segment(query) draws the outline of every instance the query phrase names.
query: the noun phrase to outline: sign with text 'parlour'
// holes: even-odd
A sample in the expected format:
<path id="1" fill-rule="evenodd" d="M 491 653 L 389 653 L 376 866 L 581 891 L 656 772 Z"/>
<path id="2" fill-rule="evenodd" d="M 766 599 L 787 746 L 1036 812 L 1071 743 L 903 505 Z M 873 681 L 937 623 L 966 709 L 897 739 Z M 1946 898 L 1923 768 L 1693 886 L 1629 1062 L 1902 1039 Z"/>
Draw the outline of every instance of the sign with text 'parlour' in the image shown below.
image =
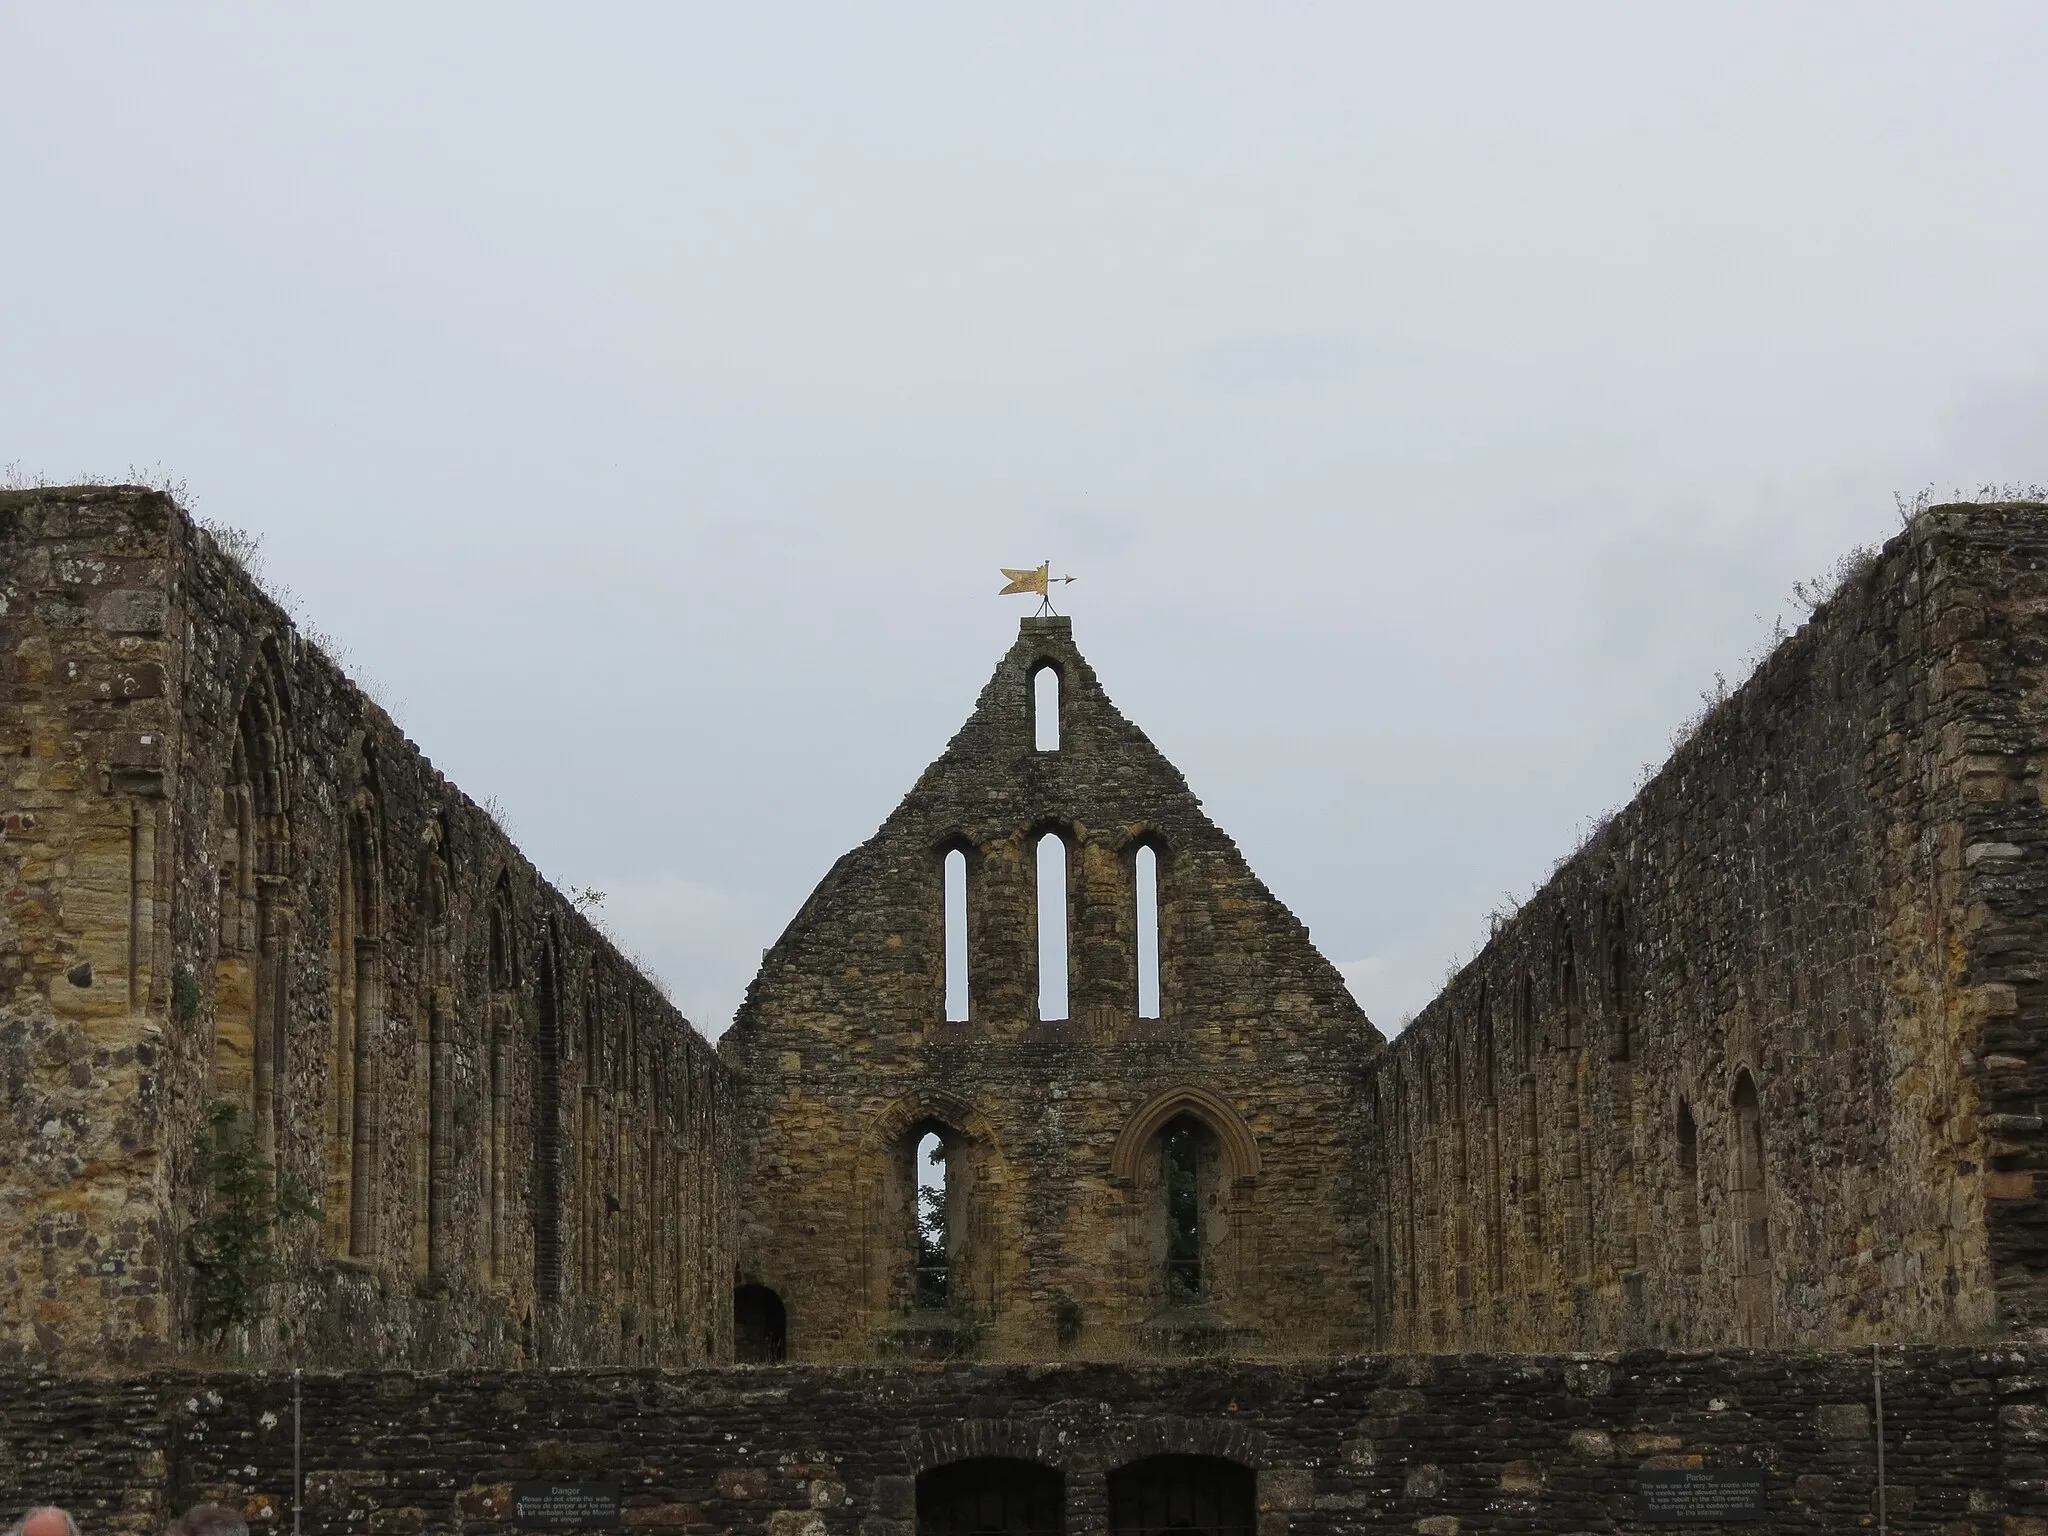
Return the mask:
<path id="1" fill-rule="evenodd" d="M 1645 1468 L 1640 1471 L 1637 1489 L 1637 1516 L 1641 1521 L 1675 1523 L 1714 1523 L 1763 1520 L 1767 1516 L 1763 1470 L 1751 1468 L 1710 1469 L 1706 1468 Z"/>
<path id="2" fill-rule="evenodd" d="M 555 1531 L 618 1528 L 621 1523 L 621 1485 L 615 1481 L 557 1482 L 535 1481 L 516 1484 L 512 1509 L 515 1525 L 522 1530 Z"/>

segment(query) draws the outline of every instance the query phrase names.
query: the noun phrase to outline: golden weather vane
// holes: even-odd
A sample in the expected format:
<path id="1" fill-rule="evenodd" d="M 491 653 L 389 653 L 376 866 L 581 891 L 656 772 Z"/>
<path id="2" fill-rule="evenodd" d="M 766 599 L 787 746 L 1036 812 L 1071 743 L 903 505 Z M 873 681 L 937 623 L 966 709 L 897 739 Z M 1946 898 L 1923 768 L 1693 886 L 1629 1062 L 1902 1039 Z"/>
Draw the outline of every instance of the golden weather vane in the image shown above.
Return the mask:
<path id="1" fill-rule="evenodd" d="M 1074 575 L 1053 576 L 1049 573 L 1049 561 L 1035 568 L 1027 569 L 1000 568 L 1008 583 L 998 595 L 1037 594 L 1040 598 L 1039 616 L 1050 615 L 1056 612 L 1051 603 L 1049 588 L 1052 583 L 1070 583 L 1077 579 Z"/>

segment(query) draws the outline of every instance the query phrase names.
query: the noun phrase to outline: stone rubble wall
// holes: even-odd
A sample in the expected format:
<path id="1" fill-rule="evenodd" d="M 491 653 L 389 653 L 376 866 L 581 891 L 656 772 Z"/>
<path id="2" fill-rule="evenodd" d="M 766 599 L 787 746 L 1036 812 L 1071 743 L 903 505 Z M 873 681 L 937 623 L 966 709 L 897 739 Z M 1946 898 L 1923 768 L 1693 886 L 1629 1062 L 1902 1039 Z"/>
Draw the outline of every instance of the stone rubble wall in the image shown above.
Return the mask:
<path id="1" fill-rule="evenodd" d="M 2048 1531 L 2048 1416 L 2039 1351 L 1914 1348 L 1883 1351 L 1881 1420 L 1870 1353 L 1636 1353 L 1563 1357 L 1352 1358 L 1306 1364 L 815 1367 L 663 1371 L 306 1374 L 295 1421 L 293 1377 L 167 1374 L 118 1380 L 0 1377 L 0 1519 L 34 1500 L 66 1503 L 90 1530 L 146 1532 L 201 1497 L 242 1508 L 258 1531 L 292 1526 L 294 1431 L 302 1441 L 304 1531 L 492 1532 L 509 1530 L 512 1488 L 525 1479 L 619 1481 L 627 1529 L 803 1536 L 913 1536 L 918 1474 L 972 1456 L 1020 1457 L 1060 1470 L 1070 1536 L 1105 1533 L 1108 1473 L 1149 1454 L 1217 1455 L 1257 1470 L 1258 1536 L 1384 1531 L 1436 1536 L 1496 1530 L 1563 1533 L 1637 1528 L 1636 1483 L 1645 1468 L 1761 1469 L 1768 1515 L 1745 1528 L 1764 1533 L 1875 1528 L 1880 1425 L 1887 1528 L 1936 1536 L 2041 1536 Z"/>
<path id="2" fill-rule="evenodd" d="M 2014 505 L 1938 507 L 1920 515 L 1701 725 L 1664 768 L 1511 918 L 1367 1073 L 1370 1132 L 1356 1152 L 1378 1214 L 1373 1281 L 1381 1346 L 1421 1351 L 1981 1339 L 2042 1323 L 2048 1250 L 2036 1187 L 2048 1070 L 2043 952 L 2048 938 L 2048 508 Z"/>
<path id="3" fill-rule="evenodd" d="M 266 1105 L 277 1178 L 320 1202 L 322 1218 L 290 1223 L 268 1319 L 252 1334 L 222 1341 L 253 1359 L 321 1364 L 693 1363 L 729 1357 L 735 1102 L 731 1077 L 712 1048 L 636 969 L 204 533 L 164 496 L 133 488 L 70 488 L 0 494 L 0 756 L 0 1075 L 0 1360 L 80 1366 L 196 1350 L 182 1235 L 194 1215 L 191 1163 L 214 1102 Z"/>
<path id="4" fill-rule="evenodd" d="M 748 1165 L 742 1184 L 741 1277 L 775 1289 L 787 1308 L 791 1358 L 848 1360 L 935 1347 L 1010 1359 L 1173 1352 L 1194 1336 L 1297 1353 L 1356 1349 L 1368 1343 L 1366 1210 L 1345 1155 L 1359 1140 L 1357 1070 L 1382 1044 L 1337 973 L 1145 734 L 1115 708 L 1075 644 L 1068 619 L 1028 618 L 961 729 L 869 841 L 840 858 L 768 954 L 721 1049 L 745 1083 Z M 1185 1110 L 1213 1137 L 1201 1177 L 1202 1303 L 1169 1306 L 1159 1148 L 1164 1117 Z M 954 1292 L 950 1318 L 913 1305 L 914 1142 L 929 1128 L 948 1137 Z M 1069 1017 L 1039 1017 L 1035 843 L 1053 833 L 1068 844 Z M 970 1016 L 946 1019 L 942 864 L 956 848 L 966 859 Z M 1139 1016 L 1135 859 L 1141 847 L 1158 857 L 1159 1017 Z M 1033 676 L 1048 666 L 1060 676 L 1058 749 L 1036 749 Z"/>

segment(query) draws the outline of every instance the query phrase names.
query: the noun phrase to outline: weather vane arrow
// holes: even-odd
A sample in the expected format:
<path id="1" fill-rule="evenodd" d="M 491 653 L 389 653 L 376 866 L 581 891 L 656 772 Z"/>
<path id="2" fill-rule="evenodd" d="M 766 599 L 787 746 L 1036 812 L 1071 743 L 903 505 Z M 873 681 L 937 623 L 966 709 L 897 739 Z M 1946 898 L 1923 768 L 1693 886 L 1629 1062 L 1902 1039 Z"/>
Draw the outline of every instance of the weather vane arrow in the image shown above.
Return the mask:
<path id="1" fill-rule="evenodd" d="M 1074 575 L 1052 576 L 1047 561 L 1036 568 L 1026 569 L 999 568 L 1008 584 L 1001 589 L 998 595 L 1035 594 L 1041 598 L 1040 615 L 1054 614 L 1049 589 L 1052 583 L 1070 583 L 1077 579 Z"/>

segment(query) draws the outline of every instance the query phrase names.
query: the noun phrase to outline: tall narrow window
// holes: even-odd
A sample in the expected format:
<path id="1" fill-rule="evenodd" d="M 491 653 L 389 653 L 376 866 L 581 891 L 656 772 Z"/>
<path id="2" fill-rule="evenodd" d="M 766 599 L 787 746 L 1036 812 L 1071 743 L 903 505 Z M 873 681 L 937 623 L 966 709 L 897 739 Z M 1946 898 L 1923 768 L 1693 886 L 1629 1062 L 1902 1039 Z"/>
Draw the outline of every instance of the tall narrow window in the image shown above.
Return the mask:
<path id="1" fill-rule="evenodd" d="M 1134 859 L 1134 883 L 1136 895 L 1136 928 L 1138 1017 L 1156 1019 L 1161 1015 L 1159 925 L 1158 856 L 1151 846 L 1140 846 Z"/>
<path id="2" fill-rule="evenodd" d="M 1036 849 L 1036 874 L 1039 980 L 1039 1016 L 1041 1020 L 1066 1020 L 1069 1011 L 1067 863 L 1067 849 L 1062 835 L 1051 831 L 1039 837 Z"/>
<path id="3" fill-rule="evenodd" d="M 1678 1105 L 1676 1126 L 1678 1179 L 1674 1197 L 1677 1219 L 1676 1259 L 1680 1273 L 1697 1274 L 1701 1266 L 1700 1207 L 1698 1184 L 1698 1135 L 1695 1121 L 1688 1104 L 1682 1098 Z"/>
<path id="4" fill-rule="evenodd" d="M 1032 676 L 1033 720 L 1036 751 L 1057 752 L 1060 748 L 1061 677 L 1058 669 L 1049 663 L 1039 667 Z"/>
<path id="5" fill-rule="evenodd" d="M 1171 1123 L 1162 1138 L 1167 1228 L 1167 1288 L 1169 1303 L 1186 1305 L 1201 1301 L 1203 1291 L 1200 1193 L 1203 1128 L 1186 1116 Z"/>
<path id="6" fill-rule="evenodd" d="M 969 990 L 967 860 L 964 850 L 954 848 L 943 858 L 943 924 L 945 983 L 945 1019 L 950 1022 L 966 1022 L 971 1016 Z"/>
<path id="7" fill-rule="evenodd" d="M 945 1142 L 936 1130 L 928 1130 L 918 1138 L 914 1151 L 917 1208 L 916 1223 L 917 1254 L 914 1289 L 914 1304 L 921 1309 L 944 1309 L 951 1300 L 948 1212 L 948 1168 Z"/>

